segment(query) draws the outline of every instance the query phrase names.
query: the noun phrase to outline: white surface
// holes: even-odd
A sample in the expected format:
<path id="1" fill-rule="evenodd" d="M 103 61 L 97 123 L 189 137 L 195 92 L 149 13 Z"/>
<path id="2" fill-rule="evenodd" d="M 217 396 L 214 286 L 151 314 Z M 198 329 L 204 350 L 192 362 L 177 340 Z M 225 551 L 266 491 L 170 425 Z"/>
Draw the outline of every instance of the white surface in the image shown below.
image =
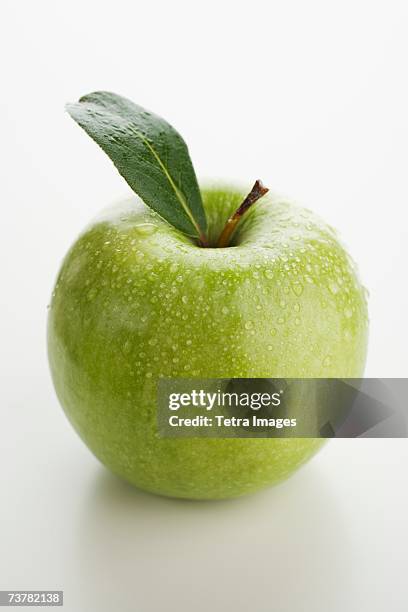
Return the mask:
<path id="1" fill-rule="evenodd" d="M 63 112 L 63 104 L 99 87 L 119 92 L 169 119 L 187 139 L 198 174 L 250 182 L 257 177 L 315 210 L 340 230 L 370 291 L 371 332 L 367 376 L 407 376 L 407 213 L 408 93 L 406 77 L 408 6 L 405 2 L 326 1 L 180 2 L 14 2 L 2 2 L 2 81 L 1 200 L 2 204 L 0 352 L 2 379 L 0 469 L 2 500 L 0 508 L 0 589 L 64 589 L 67 612 L 151 610 L 270 610 L 298 612 L 407 611 L 406 569 L 408 541 L 407 440 L 336 440 L 291 480 L 277 488 L 242 501 L 203 504 L 162 500 L 130 489 L 104 472 L 68 426 L 51 389 L 45 353 L 46 307 L 60 260 L 76 235 L 96 212 L 127 190 L 103 154 Z"/>

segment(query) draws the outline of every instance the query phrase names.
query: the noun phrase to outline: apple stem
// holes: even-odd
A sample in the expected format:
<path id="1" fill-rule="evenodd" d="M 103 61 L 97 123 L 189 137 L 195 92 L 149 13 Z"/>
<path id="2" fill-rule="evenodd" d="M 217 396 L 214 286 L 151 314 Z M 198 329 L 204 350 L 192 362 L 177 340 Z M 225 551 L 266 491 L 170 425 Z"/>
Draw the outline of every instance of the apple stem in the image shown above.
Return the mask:
<path id="1" fill-rule="evenodd" d="M 251 190 L 234 214 L 229 218 L 217 242 L 217 248 L 221 248 L 228 247 L 233 233 L 235 230 L 238 223 L 242 217 L 251 206 L 269 191 L 260 180 L 256 180 Z"/>
<path id="2" fill-rule="evenodd" d="M 206 234 L 204 234 L 200 232 L 199 241 L 199 245 L 204 248 L 206 248 L 209 246 L 208 241 L 205 235 Z"/>

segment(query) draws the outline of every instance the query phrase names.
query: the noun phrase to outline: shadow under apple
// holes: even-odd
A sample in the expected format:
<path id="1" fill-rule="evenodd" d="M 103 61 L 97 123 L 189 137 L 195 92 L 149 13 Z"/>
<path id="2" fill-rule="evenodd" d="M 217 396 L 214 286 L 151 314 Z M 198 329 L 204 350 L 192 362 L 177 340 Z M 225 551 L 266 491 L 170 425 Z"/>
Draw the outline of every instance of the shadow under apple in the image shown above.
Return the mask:
<path id="1" fill-rule="evenodd" d="M 161 609 L 202 612 L 233 610 L 237 612 L 251 610 L 258 612 L 274 610 L 281 612 L 346 610 L 351 581 L 351 547 L 342 517 L 331 491 L 332 486 L 316 466 L 307 466 L 291 479 L 276 487 L 258 494 L 234 500 L 211 502 L 176 500 L 156 496 L 137 490 L 104 470 L 98 470 L 93 487 L 85 503 L 78 533 L 75 574 L 78 582 L 76 612 L 94 610 L 110 612 L 115 609 L 125 612 L 137 610 L 156 612 Z"/>

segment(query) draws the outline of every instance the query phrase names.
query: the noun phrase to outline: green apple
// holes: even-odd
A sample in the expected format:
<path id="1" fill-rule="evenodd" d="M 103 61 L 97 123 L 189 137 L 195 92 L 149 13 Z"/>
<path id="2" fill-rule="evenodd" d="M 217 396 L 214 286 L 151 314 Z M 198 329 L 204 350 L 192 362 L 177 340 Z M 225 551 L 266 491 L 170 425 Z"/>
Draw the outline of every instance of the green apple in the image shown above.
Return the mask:
<path id="1" fill-rule="evenodd" d="M 66 108 L 72 117 L 104 150 L 137 196 L 106 211 L 81 235 L 65 258 L 55 287 L 49 313 L 48 340 L 50 364 L 56 391 L 69 420 L 90 449 L 110 470 L 142 489 L 163 495 L 199 499 L 213 499 L 239 496 L 283 480 L 313 455 L 322 444 L 322 439 L 304 438 L 171 438 L 158 435 L 157 392 L 159 378 L 189 379 L 359 377 L 363 373 L 367 341 L 367 301 L 352 262 L 332 229 L 311 213 L 269 193 L 259 180 L 245 198 L 246 191 L 235 187 L 208 187 L 200 190 L 185 141 L 166 121 L 121 96 L 104 91 L 91 93 Z"/>
<path id="2" fill-rule="evenodd" d="M 87 228 L 68 253 L 60 271 L 50 307 L 48 332 L 49 358 L 56 391 L 69 420 L 96 457 L 112 471 L 142 489 L 168 496 L 199 499 L 234 498 L 283 480 L 316 453 L 323 441 L 316 439 L 176 439 L 158 437 L 156 418 L 156 390 L 159 377 L 359 377 L 363 374 L 367 342 L 367 309 L 365 291 L 360 283 L 354 265 L 332 229 L 311 212 L 268 193 L 242 219 L 227 248 L 205 248 L 169 224 L 136 197 L 115 206 Z M 215 245 L 226 222 L 242 201 L 246 191 L 231 187 L 214 187 L 201 190 L 208 224 L 208 244 Z"/>

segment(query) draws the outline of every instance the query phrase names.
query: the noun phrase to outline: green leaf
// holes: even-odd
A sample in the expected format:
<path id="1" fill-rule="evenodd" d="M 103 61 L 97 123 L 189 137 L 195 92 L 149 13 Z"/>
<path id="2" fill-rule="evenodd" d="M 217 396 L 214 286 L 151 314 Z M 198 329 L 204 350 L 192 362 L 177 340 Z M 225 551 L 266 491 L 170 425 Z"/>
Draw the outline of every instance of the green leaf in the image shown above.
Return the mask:
<path id="1" fill-rule="evenodd" d="M 187 235 L 204 239 L 207 228 L 205 213 L 198 184 L 186 144 L 176 130 L 163 119 L 149 112 L 127 99 L 113 93 L 100 91 L 83 96 L 78 103 L 66 105 L 70 115 L 107 154 L 128 184 L 143 200 L 149 206 L 175 227 Z"/>

